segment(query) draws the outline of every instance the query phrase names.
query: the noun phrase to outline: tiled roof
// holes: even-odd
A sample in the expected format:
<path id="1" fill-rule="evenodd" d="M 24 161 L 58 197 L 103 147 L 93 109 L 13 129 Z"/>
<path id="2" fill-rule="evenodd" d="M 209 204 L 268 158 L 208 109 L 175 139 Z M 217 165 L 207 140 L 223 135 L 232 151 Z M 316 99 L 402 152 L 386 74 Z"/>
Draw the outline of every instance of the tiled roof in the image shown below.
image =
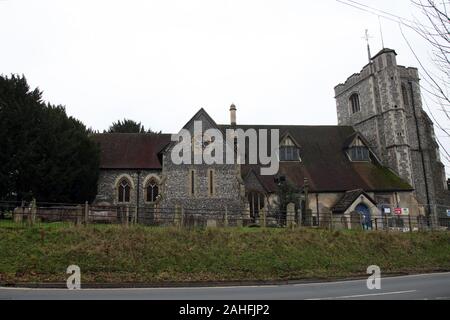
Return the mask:
<path id="1" fill-rule="evenodd" d="M 411 191 L 412 187 L 389 169 L 379 164 L 374 158 L 372 162 L 351 162 L 346 155 L 345 150 L 351 137 L 355 135 L 355 130 L 349 126 L 272 126 L 250 125 L 239 125 L 232 128 L 250 129 L 280 129 L 280 137 L 289 134 L 299 145 L 302 162 L 280 162 L 279 175 L 283 175 L 292 183 L 298 187 L 303 187 L 304 177 L 308 178 L 311 192 L 345 192 L 349 190 L 362 189 L 367 192 L 372 191 L 386 192 L 401 191 Z M 101 152 L 101 169 L 162 169 L 160 151 L 170 143 L 170 134 L 95 134 L 92 138 L 100 144 Z M 275 192 L 277 188 L 273 176 L 257 176 L 260 181 L 269 192 Z M 243 165 L 241 171 L 244 178 L 252 168 L 259 175 L 260 169 L 258 165 Z M 229 125 L 217 125 L 222 130 L 232 127 Z"/>
<path id="2" fill-rule="evenodd" d="M 379 164 L 374 158 L 372 162 L 351 162 L 346 155 L 345 151 L 350 137 L 355 136 L 355 130 L 349 126 L 255 126 L 236 126 L 245 130 L 250 128 L 259 129 L 280 129 L 280 137 L 288 133 L 296 140 L 300 147 L 301 162 L 280 162 L 279 175 L 283 175 L 292 183 L 298 187 L 302 187 L 304 183 L 304 177 L 308 178 L 311 192 L 344 192 L 349 190 L 362 189 L 366 191 L 411 191 L 412 187 L 389 169 Z M 271 192 L 277 190 L 273 176 L 261 176 L 260 179 Z M 260 172 L 258 165 L 243 165 L 242 170 L 243 177 L 252 167 L 256 173 Z M 221 125 L 222 130 L 230 128 L 230 125 Z"/>
<path id="3" fill-rule="evenodd" d="M 99 143 L 101 152 L 100 165 L 100 169 L 161 169 L 162 165 L 159 153 L 171 140 L 171 134 L 156 134 L 134 133 L 105 133 L 103 134 L 94 134 L 92 137 L 93 140 Z"/>

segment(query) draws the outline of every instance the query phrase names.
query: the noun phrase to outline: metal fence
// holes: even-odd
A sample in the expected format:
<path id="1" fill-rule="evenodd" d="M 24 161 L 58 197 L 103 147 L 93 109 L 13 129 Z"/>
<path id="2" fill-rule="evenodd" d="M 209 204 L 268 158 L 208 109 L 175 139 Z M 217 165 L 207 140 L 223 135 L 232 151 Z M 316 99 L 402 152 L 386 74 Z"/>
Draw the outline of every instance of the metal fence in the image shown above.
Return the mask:
<path id="1" fill-rule="evenodd" d="M 78 225 L 85 224 L 112 224 L 123 225 L 138 224 L 152 226 L 174 226 L 184 228 L 228 227 L 256 227 L 279 228 L 317 228 L 333 230 L 368 230 L 392 232 L 408 232 L 446 230 L 450 230 L 450 218 L 445 215 L 443 209 L 440 215 L 429 215 L 413 212 L 406 214 L 382 214 L 380 209 L 379 214 L 366 216 L 354 212 L 350 214 L 316 213 L 309 211 L 303 213 L 298 210 L 283 211 L 275 210 L 262 210 L 258 212 L 250 212 L 250 210 L 231 210 L 226 208 L 219 210 L 212 210 L 200 208 L 186 208 L 179 206 L 172 208 L 162 208 L 155 206 L 138 207 L 128 206 L 99 206 L 86 204 L 71 204 L 39 203 L 33 202 L 28 203 L 6 202 L 0 202 L 0 219 L 9 220 L 19 225 L 33 225 L 43 223 L 65 223 Z"/>

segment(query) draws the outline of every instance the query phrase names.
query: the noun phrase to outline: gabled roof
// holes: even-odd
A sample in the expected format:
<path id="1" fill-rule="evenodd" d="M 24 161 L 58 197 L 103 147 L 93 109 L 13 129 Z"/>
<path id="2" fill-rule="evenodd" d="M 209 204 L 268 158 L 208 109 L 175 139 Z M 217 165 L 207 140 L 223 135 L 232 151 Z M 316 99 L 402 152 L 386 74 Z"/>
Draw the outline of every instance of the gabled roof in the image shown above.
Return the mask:
<path id="1" fill-rule="evenodd" d="M 293 142 L 295 146 L 300 148 L 301 147 L 294 137 L 290 134 L 288 130 L 287 131 L 283 133 L 283 134 L 280 138 L 280 143 L 284 140 L 288 138 Z"/>
<path id="2" fill-rule="evenodd" d="M 214 120 L 204 109 L 205 108 L 200 108 L 194 116 L 184 125 L 182 129 L 187 129 L 193 126 L 195 121 L 199 119 L 203 116 L 213 127 L 214 128 L 220 129 L 216 122 Z M 171 149 L 176 143 L 176 142 L 171 141 L 171 138 L 169 142 L 164 148 L 164 150 L 159 150 L 164 153 Z M 202 129 L 205 130 L 205 128 Z"/>
<path id="3" fill-rule="evenodd" d="M 356 189 L 358 190 L 354 190 L 346 192 L 340 200 L 333 206 L 332 211 L 336 213 L 342 213 L 346 211 L 361 195 L 363 195 L 376 206 L 376 202 L 366 193 L 361 189 Z"/>
<path id="4" fill-rule="evenodd" d="M 191 126 L 193 122 L 203 116 L 216 128 L 218 128 L 218 126 L 216 122 L 214 120 L 204 109 L 205 108 L 200 108 L 198 112 L 182 127 L 185 129 Z"/>
<path id="5" fill-rule="evenodd" d="M 363 144 L 367 147 L 369 151 L 372 156 L 373 160 L 377 161 L 377 163 L 381 163 L 377 155 L 371 147 L 369 143 L 365 137 L 358 131 L 356 131 L 346 139 L 344 143 L 343 147 L 345 150 L 350 148 L 353 143 L 356 139 L 360 139 Z"/>
<path id="6" fill-rule="evenodd" d="M 171 140 L 171 134 L 127 133 L 105 133 L 101 134 L 96 134 L 92 135 L 92 139 L 100 145 L 100 169 L 161 169 L 162 165 L 160 160 L 159 153 Z"/>

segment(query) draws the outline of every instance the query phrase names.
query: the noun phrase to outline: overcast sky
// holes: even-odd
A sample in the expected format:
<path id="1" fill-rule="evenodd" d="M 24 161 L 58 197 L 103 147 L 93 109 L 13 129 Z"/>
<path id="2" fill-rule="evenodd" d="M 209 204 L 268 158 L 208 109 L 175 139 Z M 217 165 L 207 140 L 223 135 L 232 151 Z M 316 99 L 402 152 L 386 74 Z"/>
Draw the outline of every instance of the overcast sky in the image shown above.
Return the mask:
<path id="1" fill-rule="evenodd" d="M 311 1 L 287 0 L 200 0 L 123 1 L 77 0 L 0 0 L 0 74 L 23 73 L 33 87 L 37 86 L 44 91 L 44 98 L 52 103 L 65 105 L 68 114 L 80 119 L 89 127 L 102 131 L 118 119 L 129 118 L 140 121 L 147 127 L 165 132 L 176 132 L 202 106 L 219 123 L 229 123 L 229 105 L 234 102 L 237 107 L 237 122 L 249 124 L 337 124 L 333 87 L 358 71 L 368 62 L 365 42 L 362 38 L 366 28 L 370 31 L 372 54 L 382 49 L 377 17 L 332 0 Z M 413 66 L 418 64 L 402 37 L 397 23 L 382 19 L 385 46 L 397 50 L 399 64 Z M 358 0 L 364 4 L 408 18 L 421 15 L 408 0 Z M 427 59 L 429 47 L 410 31 L 405 30 L 418 53 Z M 445 123 L 444 115 L 435 108 L 434 115 Z M 442 138 L 441 142 L 449 144 L 450 140 Z"/>

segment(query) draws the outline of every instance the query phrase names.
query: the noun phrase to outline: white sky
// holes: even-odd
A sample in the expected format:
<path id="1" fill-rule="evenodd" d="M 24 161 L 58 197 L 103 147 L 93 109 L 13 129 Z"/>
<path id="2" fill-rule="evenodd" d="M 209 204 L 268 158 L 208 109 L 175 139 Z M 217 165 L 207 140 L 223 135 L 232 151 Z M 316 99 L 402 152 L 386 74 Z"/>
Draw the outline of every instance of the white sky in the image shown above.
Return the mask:
<path id="1" fill-rule="evenodd" d="M 164 0 L 157 1 L 43 0 L 0 0 L 0 73 L 7 74 L 13 73 L 24 74 L 32 87 L 39 86 L 44 92 L 44 98 L 52 103 L 65 105 L 68 114 L 80 119 L 89 127 L 102 131 L 118 119 L 129 118 L 140 121 L 147 127 L 165 132 L 176 132 L 202 106 L 219 123 L 229 123 L 229 106 L 232 102 L 237 105 L 237 122 L 249 124 L 337 124 L 333 87 L 358 71 L 367 63 L 366 45 L 362 37 L 366 27 L 373 36 L 371 40 L 372 54 L 382 49 L 377 17 L 331 0 L 312 1 L 286 0 Z M 402 37 L 396 23 L 382 19 L 385 46 L 397 50 L 399 65 L 419 66 Z M 363 3 L 407 18 L 420 17 L 418 10 L 412 6 L 409 0 L 358 0 Z M 429 47 L 410 31 L 405 30 L 415 49 L 427 63 Z M 445 115 L 432 106 L 435 117 L 450 129 L 450 121 L 446 121 Z M 450 142 L 440 130 L 435 132 L 445 146 Z"/>

